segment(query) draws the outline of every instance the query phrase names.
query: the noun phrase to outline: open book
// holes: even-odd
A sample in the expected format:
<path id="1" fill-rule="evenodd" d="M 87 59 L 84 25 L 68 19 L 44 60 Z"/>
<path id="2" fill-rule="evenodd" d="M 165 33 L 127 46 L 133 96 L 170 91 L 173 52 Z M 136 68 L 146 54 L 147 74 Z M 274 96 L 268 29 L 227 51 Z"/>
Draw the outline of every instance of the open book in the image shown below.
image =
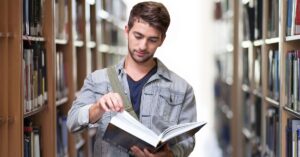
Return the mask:
<path id="1" fill-rule="evenodd" d="M 202 128 L 206 123 L 204 122 L 195 122 L 176 125 L 172 126 L 168 128 L 159 135 L 158 135 L 151 130 L 135 119 L 127 112 L 123 111 L 124 112 L 117 113 L 111 120 L 104 134 L 103 139 L 108 142 L 124 150 L 125 151 L 129 152 L 131 147 L 135 145 L 142 149 L 146 147 L 149 151 L 154 152 L 158 151 L 166 143 L 172 145 L 188 137 L 192 136 Z"/>

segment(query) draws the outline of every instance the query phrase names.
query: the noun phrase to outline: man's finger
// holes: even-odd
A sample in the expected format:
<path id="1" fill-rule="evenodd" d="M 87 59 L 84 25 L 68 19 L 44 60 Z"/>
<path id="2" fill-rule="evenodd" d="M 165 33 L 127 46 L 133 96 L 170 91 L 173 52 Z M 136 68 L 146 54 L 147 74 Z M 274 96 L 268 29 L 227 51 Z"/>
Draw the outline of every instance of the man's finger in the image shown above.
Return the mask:
<path id="1" fill-rule="evenodd" d="M 131 150 L 134 155 L 134 156 L 141 157 L 145 157 L 145 156 L 144 152 L 137 147 L 138 146 L 134 146 L 130 148 L 132 149 Z"/>
<path id="2" fill-rule="evenodd" d="M 123 102 L 121 97 L 118 93 L 114 93 L 114 96 L 117 102 L 116 104 L 119 109 L 118 111 L 123 111 L 124 107 Z"/>

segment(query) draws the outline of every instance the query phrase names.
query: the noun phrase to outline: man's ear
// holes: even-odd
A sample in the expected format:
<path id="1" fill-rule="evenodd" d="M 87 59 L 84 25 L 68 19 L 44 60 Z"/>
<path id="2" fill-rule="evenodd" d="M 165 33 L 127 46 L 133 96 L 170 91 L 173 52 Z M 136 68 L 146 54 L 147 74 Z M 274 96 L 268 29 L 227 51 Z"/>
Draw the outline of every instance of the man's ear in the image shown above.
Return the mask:
<path id="1" fill-rule="evenodd" d="M 128 38 L 129 30 L 128 25 L 125 25 L 124 34 L 126 38 Z"/>

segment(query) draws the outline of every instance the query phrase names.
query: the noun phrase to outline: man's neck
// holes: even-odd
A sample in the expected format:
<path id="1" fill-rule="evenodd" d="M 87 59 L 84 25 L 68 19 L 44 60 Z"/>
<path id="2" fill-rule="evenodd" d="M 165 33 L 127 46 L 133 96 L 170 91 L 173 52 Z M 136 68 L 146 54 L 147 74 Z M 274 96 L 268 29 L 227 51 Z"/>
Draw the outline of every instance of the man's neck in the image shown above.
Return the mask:
<path id="1" fill-rule="evenodd" d="M 137 81 L 143 78 L 156 64 L 155 60 L 153 59 L 150 60 L 144 63 L 138 63 L 133 60 L 128 54 L 125 59 L 125 70 L 128 76 L 129 75 L 133 80 Z"/>

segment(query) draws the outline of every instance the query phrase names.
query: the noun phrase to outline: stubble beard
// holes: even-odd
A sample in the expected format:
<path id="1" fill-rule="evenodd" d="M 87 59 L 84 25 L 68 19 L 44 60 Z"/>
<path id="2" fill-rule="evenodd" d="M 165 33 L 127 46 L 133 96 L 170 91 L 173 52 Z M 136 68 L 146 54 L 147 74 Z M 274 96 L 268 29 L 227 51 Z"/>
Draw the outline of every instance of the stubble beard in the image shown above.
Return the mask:
<path id="1" fill-rule="evenodd" d="M 146 53 L 146 55 L 142 57 L 139 57 L 134 54 L 136 51 L 134 50 L 130 50 L 129 48 L 129 53 L 131 57 L 136 63 L 140 64 L 145 63 L 152 59 L 153 59 L 154 54 L 150 55 L 147 55 L 150 53 Z"/>

